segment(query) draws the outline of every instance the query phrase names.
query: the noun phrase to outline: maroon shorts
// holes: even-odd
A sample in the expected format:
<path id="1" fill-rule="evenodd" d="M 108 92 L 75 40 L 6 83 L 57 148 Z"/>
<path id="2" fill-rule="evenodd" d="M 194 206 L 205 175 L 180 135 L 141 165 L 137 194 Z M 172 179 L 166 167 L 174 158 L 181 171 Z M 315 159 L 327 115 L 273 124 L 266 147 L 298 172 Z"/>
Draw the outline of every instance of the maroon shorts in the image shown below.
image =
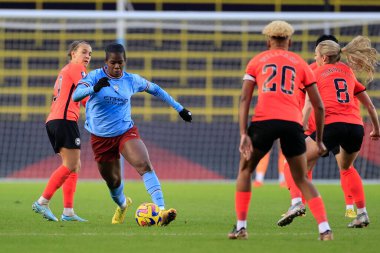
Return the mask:
<path id="1" fill-rule="evenodd" d="M 91 134 L 91 143 L 92 149 L 94 153 L 95 159 L 98 162 L 108 162 L 116 160 L 120 158 L 120 153 L 125 142 L 126 142 L 132 139 L 141 139 L 137 128 L 138 127 L 134 126 L 123 134 L 115 137 L 101 137 Z"/>

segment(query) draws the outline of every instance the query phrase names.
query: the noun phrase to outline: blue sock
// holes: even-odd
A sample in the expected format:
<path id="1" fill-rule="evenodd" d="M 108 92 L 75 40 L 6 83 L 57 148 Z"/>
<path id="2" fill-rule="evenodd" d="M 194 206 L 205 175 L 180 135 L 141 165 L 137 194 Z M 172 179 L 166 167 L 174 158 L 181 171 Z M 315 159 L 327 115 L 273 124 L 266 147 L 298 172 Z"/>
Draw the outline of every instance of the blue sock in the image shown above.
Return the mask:
<path id="1" fill-rule="evenodd" d="M 124 184 L 122 181 L 118 188 L 113 189 L 109 189 L 110 191 L 111 196 L 114 202 L 120 207 L 125 203 L 126 199 L 126 198 L 123 192 Z"/>
<path id="2" fill-rule="evenodd" d="M 159 209 L 164 209 L 165 204 L 164 201 L 163 193 L 162 192 L 160 183 L 154 171 L 151 171 L 146 173 L 142 176 L 147 191 L 151 196 L 153 202 L 161 208 Z"/>

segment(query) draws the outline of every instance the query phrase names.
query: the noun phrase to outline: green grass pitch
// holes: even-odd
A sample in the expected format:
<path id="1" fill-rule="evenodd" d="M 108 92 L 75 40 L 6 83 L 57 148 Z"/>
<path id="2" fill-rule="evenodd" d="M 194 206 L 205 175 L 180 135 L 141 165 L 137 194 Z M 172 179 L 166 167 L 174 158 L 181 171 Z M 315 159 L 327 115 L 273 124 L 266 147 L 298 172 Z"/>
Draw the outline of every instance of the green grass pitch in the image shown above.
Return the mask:
<path id="1" fill-rule="evenodd" d="M 76 195 L 75 206 L 76 213 L 90 221 L 85 223 L 48 222 L 31 210 L 31 205 L 43 190 L 45 183 L 0 182 L 1 215 L 0 224 L 0 252 L 47 252 L 61 253 L 90 252 L 177 252 L 181 253 L 196 252 L 218 253 L 239 252 L 309 252 L 332 252 L 336 253 L 379 252 L 380 228 L 379 224 L 380 202 L 380 185 L 365 185 L 367 205 L 371 221 L 370 227 L 362 229 L 349 229 L 345 227 L 351 220 L 344 217 L 345 206 L 340 185 L 316 185 L 324 199 L 330 223 L 334 232 L 335 240 L 326 242 L 317 241 L 318 234 L 317 225 L 308 209 L 306 217 L 296 218 L 291 225 L 282 228 L 275 225 L 280 216 L 289 207 L 289 198 L 288 191 L 275 185 L 267 185 L 258 189 L 253 189 L 248 225 L 249 239 L 245 241 L 227 240 L 227 234 L 235 223 L 234 204 L 235 183 L 186 183 L 162 182 L 167 207 L 175 207 L 179 213 L 177 218 L 169 227 L 138 227 L 134 219 L 134 211 L 140 203 L 150 201 L 142 182 L 126 182 L 125 193 L 135 201 L 127 215 L 125 225 L 111 225 L 111 220 L 116 206 L 111 200 L 104 182 L 79 182 Z M 51 210 L 59 217 L 62 211 L 62 195 L 59 189 L 51 203 Z"/>

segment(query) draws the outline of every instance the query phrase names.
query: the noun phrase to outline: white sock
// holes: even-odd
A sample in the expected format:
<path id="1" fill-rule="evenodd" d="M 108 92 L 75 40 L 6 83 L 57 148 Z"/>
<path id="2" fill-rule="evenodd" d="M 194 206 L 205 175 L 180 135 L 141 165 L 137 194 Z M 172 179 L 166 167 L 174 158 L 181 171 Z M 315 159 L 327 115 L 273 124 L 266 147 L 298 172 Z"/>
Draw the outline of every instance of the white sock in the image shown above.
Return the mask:
<path id="1" fill-rule="evenodd" d="M 353 209 L 354 209 L 354 206 L 352 205 L 346 205 L 346 210 Z"/>
<path id="2" fill-rule="evenodd" d="M 43 205 L 48 205 L 49 204 L 49 200 L 45 198 L 42 196 L 38 199 L 37 203 L 38 201 L 38 204 Z"/>
<path id="3" fill-rule="evenodd" d="M 358 215 L 364 213 L 364 212 L 367 213 L 366 207 L 362 208 L 358 208 L 357 210 L 357 213 Z"/>
<path id="4" fill-rule="evenodd" d="M 298 203 L 298 202 L 302 202 L 302 198 L 298 198 L 300 197 L 296 198 L 293 198 L 291 201 L 291 205 L 294 205 Z"/>
<path id="5" fill-rule="evenodd" d="M 127 206 L 126 198 L 123 203 L 120 207 L 120 208 L 124 210 Z"/>
<path id="6" fill-rule="evenodd" d="M 256 172 L 255 180 L 261 182 L 263 182 L 264 178 L 264 174 L 260 172 Z"/>
<path id="7" fill-rule="evenodd" d="M 74 216 L 75 212 L 74 214 L 74 209 L 72 208 L 64 208 L 63 213 L 65 216 Z"/>
<path id="8" fill-rule="evenodd" d="M 247 220 L 238 220 L 237 223 L 237 231 L 241 229 L 242 228 L 248 229 L 247 228 Z"/>
<path id="9" fill-rule="evenodd" d="M 319 224 L 318 223 L 319 233 L 323 233 L 327 231 L 327 230 L 331 230 L 331 229 L 327 221 L 323 222 Z"/>

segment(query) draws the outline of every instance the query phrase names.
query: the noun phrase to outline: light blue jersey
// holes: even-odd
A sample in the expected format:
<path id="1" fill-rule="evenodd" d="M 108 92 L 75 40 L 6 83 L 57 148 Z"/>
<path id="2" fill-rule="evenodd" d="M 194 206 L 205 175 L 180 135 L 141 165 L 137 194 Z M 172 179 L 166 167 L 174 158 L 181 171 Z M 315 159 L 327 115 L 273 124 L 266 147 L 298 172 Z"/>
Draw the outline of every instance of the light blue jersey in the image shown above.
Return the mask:
<path id="1" fill-rule="evenodd" d="M 131 98 L 133 94 L 144 91 L 157 97 L 169 104 L 179 113 L 184 107 L 176 101 L 165 91 L 156 84 L 150 82 L 136 74 L 128 73 L 124 71 L 122 76 L 118 78 L 112 77 L 108 74 L 105 68 L 101 68 L 92 71 L 85 77 L 79 81 L 77 88 L 73 95 L 73 101 L 79 101 L 89 95 L 90 97 L 86 105 L 86 117 L 85 128 L 91 133 L 97 136 L 104 137 L 114 137 L 123 134 L 133 127 L 134 123 L 131 117 Z M 94 85 L 103 77 L 109 78 L 108 82 L 110 83 L 110 87 L 103 87 L 99 92 L 95 93 L 93 89 Z"/>

